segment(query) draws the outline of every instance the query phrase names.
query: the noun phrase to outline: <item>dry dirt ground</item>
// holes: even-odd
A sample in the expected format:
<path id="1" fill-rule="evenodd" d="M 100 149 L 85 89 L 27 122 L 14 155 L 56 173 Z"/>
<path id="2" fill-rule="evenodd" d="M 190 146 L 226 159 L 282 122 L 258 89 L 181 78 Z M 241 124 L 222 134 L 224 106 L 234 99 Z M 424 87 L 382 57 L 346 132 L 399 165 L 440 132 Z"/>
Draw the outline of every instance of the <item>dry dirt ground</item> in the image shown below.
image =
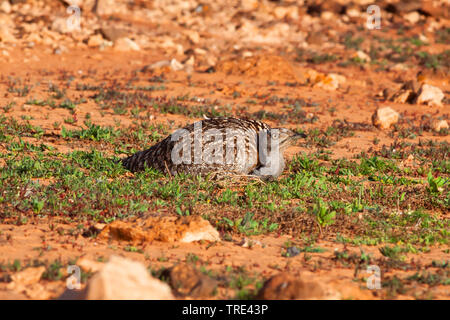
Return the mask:
<path id="1" fill-rule="evenodd" d="M 369 30 L 366 25 L 368 1 L 214 1 L 207 5 L 194 1 L 111 1 L 99 1 L 93 9 L 91 1 L 77 1 L 82 10 L 80 30 L 67 30 L 67 1 L 0 1 L 0 299 L 56 299 L 65 289 L 66 267 L 82 259 L 104 262 L 113 254 L 143 262 L 153 275 L 167 281 L 163 271 L 179 263 L 187 263 L 216 282 L 216 289 L 200 299 L 256 298 L 264 281 L 281 272 L 316 283 L 336 293 L 339 299 L 446 299 L 450 298 L 449 235 L 450 190 L 449 129 L 434 127 L 450 119 L 450 5 L 448 1 L 374 1 L 381 9 L 381 29 Z M 113 161 L 150 146 L 178 128 L 206 116 L 247 117 L 308 133 L 308 138 L 288 150 L 289 166 L 279 181 L 205 181 L 190 177 L 167 177 L 151 171 L 134 175 L 121 168 Z M 106 241 L 98 238 L 91 226 L 148 215 L 200 215 L 219 231 L 222 241 L 189 243 Z M 389 106 L 399 114 L 398 120 L 385 130 L 372 125 L 372 116 L 377 109 Z M 45 272 L 33 282 L 13 287 L 15 274 L 35 266 L 45 266 Z M 415 97 L 424 83 L 438 88 L 443 95 L 437 103 L 420 103 Z M 369 265 L 380 269 L 380 289 L 368 289 Z M 406 101 L 396 98 L 401 87 L 410 80 L 411 96 Z M 179 299 L 200 298 L 192 294 L 178 294 Z M 83 287 L 93 273 L 83 272 Z"/>

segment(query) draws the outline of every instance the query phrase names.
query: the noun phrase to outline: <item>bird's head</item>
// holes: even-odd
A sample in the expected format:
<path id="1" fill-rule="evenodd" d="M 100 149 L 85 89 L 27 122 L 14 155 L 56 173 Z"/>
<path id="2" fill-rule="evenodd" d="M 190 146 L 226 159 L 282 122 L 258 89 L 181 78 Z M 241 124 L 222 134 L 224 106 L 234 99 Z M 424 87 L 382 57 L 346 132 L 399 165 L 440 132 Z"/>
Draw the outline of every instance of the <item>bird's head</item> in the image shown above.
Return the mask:
<path id="1" fill-rule="evenodd" d="M 285 128 L 274 128 L 270 130 L 270 132 L 271 138 L 278 139 L 279 147 L 281 151 L 283 151 L 289 147 L 289 146 L 294 145 L 299 138 L 306 138 L 306 135 L 303 133 L 299 133 L 289 129 Z"/>

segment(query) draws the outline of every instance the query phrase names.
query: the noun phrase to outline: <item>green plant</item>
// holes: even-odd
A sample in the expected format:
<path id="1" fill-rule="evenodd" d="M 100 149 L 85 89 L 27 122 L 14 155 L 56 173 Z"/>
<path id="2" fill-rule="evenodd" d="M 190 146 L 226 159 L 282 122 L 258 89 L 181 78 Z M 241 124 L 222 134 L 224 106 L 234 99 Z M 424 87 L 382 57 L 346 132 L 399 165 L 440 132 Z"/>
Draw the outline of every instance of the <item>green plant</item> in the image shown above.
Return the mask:
<path id="1" fill-rule="evenodd" d="M 318 199 L 316 203 L 313 208 L 313 213 L 316 217 L 316 220 L 319 226 L 321 231 L 323 227 L 329 226 L 335 222 L 336 211 L 331 211 L 328 206 L 322 199 Z"/>

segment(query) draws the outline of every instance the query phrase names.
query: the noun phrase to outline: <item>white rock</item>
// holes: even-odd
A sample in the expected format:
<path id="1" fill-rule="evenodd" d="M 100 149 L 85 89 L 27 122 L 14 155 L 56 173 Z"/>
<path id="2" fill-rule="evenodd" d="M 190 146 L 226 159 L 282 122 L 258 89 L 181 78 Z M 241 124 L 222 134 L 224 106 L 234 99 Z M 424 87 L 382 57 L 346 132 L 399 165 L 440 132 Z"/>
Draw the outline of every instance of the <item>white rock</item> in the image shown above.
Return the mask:
<path id="1" fill-rule="evenodd" d="M 357 57 L 362 60 L 367 61 L 365 62 L 370 62 L 371 60 L 370 56 L 368 55 L 364 52 L 360 50 L 358 50 L 355 55 Z"/>
<path id="2" fill-rule="evenodd" d="M 126 37 L 117 39 L 114 45 L 114 49 L 117 51 L 125 52 L 128 51 L 139 51 L 140 49 L 139 45 L 137 43 L 130 39 Z"/>
<path id="3" fill-rule="evenodd" d="M 127 7 L 125 2 L 113 0 L 98 0 L 97 2 L 96 9 L 96 13 L 99 15 L 110 15 L 116 13 L 123 13 L 127 11 Z"/>
<path id="4" fill-rule="evenodd" d="M 40 279 L 42 275 L 45 271 L 45 267 L 43 266 L 39 266 L 41 267 L 33 267 L 27 268 L 23 270 L 12 275 L 11 278 L 12 281 L 7 285 L 10 287 L 16 287 L 30 285 L 39 282 Z"/>
<path id="5" fill-rule="evenodd" d="M 87 43 L 89 47 L 98 47 L 103 44 L 104 40 L 101 34 L 97 34 L 89 37 L 88 42 L 89 43 Z"/>
<path id="6" fill-rule="evenodd" d="M 382 129 L 387 129 L 392 125 L 398 122 L 399 117 L 399 113 L 396 112 L 396 111 L 389 107 L 383 107 L 385 108 L 381 108 L 377 109 L 375 113 L 373 114 L 372 119 L 373 125 L 378 127 Z"/>
<path id="7" fill-rule="evenodd" d="M 190 41 L 194 44 L 198 44 L 200 41 L 200 37 L 199 33 L 195 31 L 190 30 L 186 32 L 186 35 Z"/>
<path id="8" fill-rule="evenodd" d="M 89 280 L 87 287 L 84 293 L 83 298 L 87 300 L 165 300 L 174 299 L 169 286 L 163 282 L 150 276 L 146 268 L 142 263 L 133 261 L 128 259 L 116 256 L 112 256 L 109 261 L 104 267 Z"/>
<path id="9" fill-rule="evenodd" d="M 416 11 L 414 11 L 404 15 L 404 19 L 411 23 L 412 24 L 416 24 L 420 19 L 420 14 Z"/>
<path id="10" fill-rule="evenodd" d="M 340 87 L 340 86 L 346 82 L 346 78 L 343 76 L 338 74 L 332 73 L 329 74 L 325 75 L 321 74 L 317 74 L 317 75 L 314 80 L 313 76 L 312 78 L 311 76 L 310 81 L 315 82 L 314 86 L 312 87 L 317 87 L 325 89 L 331 91 L 333 91 Z"/>
<path id="11" fill-rule="evenodd" d="M 449 127 L 449 126 L 446 120 L 434 120 L 431 124 L 432 129 L 437 132 L 438 132 L 442 129 L 448 129 Z"/>
<path id="12" fill-rule="evenodd" d="M 171 70 L 172 69 L 174 71 L 178 71 L 183 70 L 184 67 L 182 63 L 181 63 L 177 60 L 175 58 L 170 61 Z"/>
<path id="13" fill-rule="evenodd" d="M 68 25 L 67 19 L 62 17 L 58 17 L 56 18 L 55 18 L 51 26 L 51 29 L 56 32 L 63 34 L 70 32 L 71 30 Z"/>
<path id="14" fill-rule="evenodd" d="M 206 55 L 207 53 L 207 51 L 203 49 L 199 48 L 195 48 L 194 51 L 195 54 L 202 55 Z"/>
<path id="15" fill-rule="evenodd" d="M 4 26 L 0 25 L 0 42 L 15 42 L 16 40 L 16 39 L 12 34 L 12 33 L 11 29 L 6 26 Z"/>
<path id="16" fill-rule="evenodd" d="M 187 243 L 203 240 L 213 242 L 217 241 L 221 241 L 219 232 L 213 227 L 212 227 L 210 223 L 206 221 L 202 223 L 197 225 L 184 233 L 184 236 L 180 240 L 180 242 Z"/>
<path id="17" fill-rule="evenodd" d="M 291 6 L 287 7 L 279 6 L 280 7 L 276 7 L 273 11 L 273 13 L 277 19 L 283 19 L 287 17 L 291 19 L 296 20 L 299 18 L 298 7 L 296 6 Z"/>
<path id="18" fill-rule="evenodd" d="M 0 11 L 1 11 L 7 14 L 11 13 L 11 6 L 9 2 L 5 0 L 0 3 Z"/>
<path id="19" fill-rule="evenodd" d="M 101 270 L 104 266 L 106 264 L 93 260 L 89 259 L 85 257 L 81 257 L 83 258 L 78 259 L 76 263 L 76 265 L 86 272 L 97 272 Z"/>
<path id="20" fill-rule="evenodd" d="M 330 11 L 323 11 L 321 14 L 321 18 L 325 20 L 329 20 L 333 18 L 334 18 L 334 13 Z"/>
<path id="21" fill-rule="evenodd" d="M 346 13 L 348 17 L 355 18 L 360 17 L 361 15 L 361 11 L 356 8 L 350 8 Z"/>
<path id="22" fill-rule="evenodd" d="M 435 106 L 442 107 L 442 100 L 443 100 L 445 96 L 441 89 L 437 87 L 424 83 L 420 88 L 418 92 L 418 96 L 416 102 L 418 104 L 423 104 L 431 106 Z"/>

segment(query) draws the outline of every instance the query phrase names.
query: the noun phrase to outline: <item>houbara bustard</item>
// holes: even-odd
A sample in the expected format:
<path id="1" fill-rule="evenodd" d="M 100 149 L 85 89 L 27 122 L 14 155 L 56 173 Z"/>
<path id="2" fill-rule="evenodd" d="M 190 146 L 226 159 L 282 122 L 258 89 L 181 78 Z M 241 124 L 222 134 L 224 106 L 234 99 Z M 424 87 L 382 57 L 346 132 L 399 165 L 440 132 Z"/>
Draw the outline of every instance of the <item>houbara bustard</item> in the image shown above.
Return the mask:
<path id="1" fill-rule="evenodd" d="M 174 132 L 163 140 L 146 150 L 138 152 L 129 157 L 122 159 L 123 165 L 132 172 L 140 171 L 148 167 L 173 175 L 183 173 L 202 176 L 212 173 L 217 173 L 241 175 L 254 175 L 266 179 L 276 179 L 281 175 L 285 165 L 283 152 L 299 138 L 306 136 L 285 128 L 272 128 L 267 124 L 261 121 L 226 117 L 218 117 L 205 119 L 191 124 Z"/>

